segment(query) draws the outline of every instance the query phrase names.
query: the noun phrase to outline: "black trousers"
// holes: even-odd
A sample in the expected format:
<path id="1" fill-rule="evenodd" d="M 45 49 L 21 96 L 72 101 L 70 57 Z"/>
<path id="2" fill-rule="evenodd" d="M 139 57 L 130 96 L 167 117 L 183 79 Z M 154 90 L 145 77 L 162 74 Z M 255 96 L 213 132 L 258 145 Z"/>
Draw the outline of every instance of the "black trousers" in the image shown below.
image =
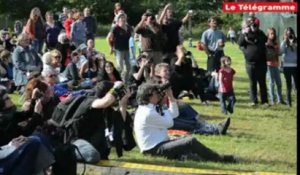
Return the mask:
<path id="1" fill-rule="evenodd" d="M 267 65 L 265 64 L 260 63 L 256 64 L 250 64 L 246 63 L 246 70 L 249 78 L 250 86 L 250 98 L 253 103 L 258 103 L 257 94 L 257 84 L 259 85 L 260 91 L 261 103 L 268 103 L 267 87 L 266 83 L 266 79 Z"/>
<path id="2" fill-rule="evenodd" d="M 223 50 L 219 50 L 217 51 L 213 51 L 215 52 L 209 51 L 211 55 L 211 56 L 208 57 L 207 62 L 207 70 L 208 72 L 212 72 L 216 70 L 217 72 L 220 68 L 220 64 L 221 66 L 220 61 L 221 57 L 224 56 L 224 52 Z"/>
<path id="3" fill-rule="evenodd" d="M 183 155 L 191 153 L 197 154 L 200 158 L 209 161 L 222 161 L 222 156 L 207 147 L 201 143 L 195 138 L 191 136 L 186 136 L 188 137 L 185 137 L 173 140 L 166 141 L 159 144 L 152 149 L 144 152 L 146 154 L 161 156 L 165 157 L 169 159 L 180 159 Z"/>
<path id="4" fill-rule="evenodd" d="M 284 75 L 286 82 L 287 89 L 286 92 L 287 100 L 287 102 L 290 106 L 292 103 L 291 95 L 292 89 L 292 78 L 293 78 L 296 90 L 297 90 L 297 67 L 284 67 L 283 70 Z"/>

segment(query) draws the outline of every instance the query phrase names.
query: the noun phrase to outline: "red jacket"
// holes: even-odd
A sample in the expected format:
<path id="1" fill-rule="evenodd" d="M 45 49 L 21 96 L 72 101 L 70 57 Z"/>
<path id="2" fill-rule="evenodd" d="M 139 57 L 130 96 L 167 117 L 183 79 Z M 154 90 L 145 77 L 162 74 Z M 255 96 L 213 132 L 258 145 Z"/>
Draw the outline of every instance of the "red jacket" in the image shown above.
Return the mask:
<path id="1" fill-rule="evenodd" d="M 74 22 L 73 19 L 67 18 L 64 23 L 64 26 L 66 33 L 67 36 L 70 40 L 71 36 L 71 24 Z"/>

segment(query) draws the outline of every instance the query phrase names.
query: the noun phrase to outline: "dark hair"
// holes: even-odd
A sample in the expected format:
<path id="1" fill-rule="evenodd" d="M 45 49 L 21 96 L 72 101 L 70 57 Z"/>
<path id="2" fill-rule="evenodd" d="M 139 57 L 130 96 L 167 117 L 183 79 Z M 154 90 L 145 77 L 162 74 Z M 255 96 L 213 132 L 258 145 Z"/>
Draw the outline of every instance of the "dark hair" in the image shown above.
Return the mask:
<path id="1" fill-rule="evenodd" d="M 155 92 L 159 93 L 160 92 L 159 89 L 159 85 L 155 84 L 148 83 L 145 83 L 141 84 L 138 88 L 136 98 L 138 104 L 141 105 L 145 105 L 149 103 L 150 98 L 153 94 Z"/>
<path id="2" fill-rule="evenodd" d="M 2 110 L 5 106 L 5 99 L 2 98 L 6 95 L 7 95 L 7 92 L 5 88 L 1 86 L 0 87 L 0 109 Z"/>
<path id="3" fill-rule="evenodd" d="M 106 80 L 104 80 L 96 84 L 95 89 L 95 96 L 99 98 L 100 98 L 104 97 L 109 90 L 114 86 L 114 83 Z"/>
<path id="4" fill-rule="evenodd" d="M 227 67 L 226 61 L 230 61 L 231 63 L 231 57 L 227 56 L 222 56 L 220 61 L 221 63 L 221 67 Z"/>
<path id="5" fill-rule="evenodd" d="M 93 57 L 96 55 L 89 55 L 88 58 L 88 69 L 93 68 L 93 64 L 97 65 L 96 66 L 96 69 L 98 73 L 99 66 L 98 59 L 94 59 L 93 61 Z"/>
<path id="6" fill-rule="evenodd" d="M 208 23 L 209 23 L 213 20 L 217 22 L 218 25 L 218 18 L 216 17 L 211 17 L 208 19 Z"/>
<path id="7" fill-rule="evenodd" d="M 287 35 L 287 32 L 290 32 L 290 35 L 292 35 L 294 39 L 293 42 L 294 43 L 297 43 L 297 38 L 294 31 L 291 27 L 287 27 L 284 31 L 284 35 Z M 290 43 L 290 39 L 289 41 L 288 39 L 286 45 L 287 43 L 287 47 L 288 47 L 292 50 L 290 51 L 294 51 L 294 49 L 292 45 L 291 46 L 292 43 Z"/>
<path id="8" fill-rule="evenodd" d="M 104 64 L 103 76 L 103 80 L 109 80 L 109 77 L 106 71 L 105 70 L 105 66 L 108 64 L 112 66 L 113 68 L 113 74 L 117 81 L 118 80 L 122 80 L 120 74 L 117 70 L 114 65 L 111 61 L 106 61 Z"/>

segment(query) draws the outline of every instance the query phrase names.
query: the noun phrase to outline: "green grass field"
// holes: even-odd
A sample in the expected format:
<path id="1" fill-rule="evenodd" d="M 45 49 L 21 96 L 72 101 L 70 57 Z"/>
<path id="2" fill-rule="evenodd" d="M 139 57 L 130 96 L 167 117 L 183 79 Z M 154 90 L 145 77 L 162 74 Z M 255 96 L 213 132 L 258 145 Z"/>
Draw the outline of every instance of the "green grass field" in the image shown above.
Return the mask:
<path id="1" fill-rule="evenodd" d="M 231 56 L 232 60 L 232 65 L 236 72 L 234 84 L 237 101 L 234 114 L 231 115 L 232 121 L 226 136 L 213 136 L 195 135 L 202 143 L 222 154 L 233 154 L 239 156 L 241 160 L 236 164 L 227 164 L 208 162 L 201 162 L 185 161 L 187 162 L 172 161 L 162 158 L 156 158 L 140 154 L 138 148 L 124 154 L 122 158 L 117 158 L 113 151 L 110 157 L 113 160 L 154 164 L 173 166 L 219 169 L 243 171 L 266 171 L 288 173 L 296 173 L 296 150 L 296 97 L 295 92 L 293 96 L 293 107 L 289 108 L 283 105 L 275 105 L 265 109 L 261 106 L 255 107 L 249 107 L 250 100 L 248 93 L 248 78 L 245 71 L 244 60 L 243 56 L 237 45 L 227 43 L 225 47 L 225 54 Z M 228 117 L 221 113 L 218 102 L 211 102 L 209 106 L 201 105 L 199 100 L 186 100 L 186 102 L 191 104 L 200 114 L 204 118 L 210 122 L 217 123 Z M 96 40 L 96 44 L 97 50 L 103 52 L 109 60 L 116 62 L 112 55 L 109 55 L 108 43 L 102 38 Z M 206 57 L 204 53 L 192 48 L 188 48 L 194 55 L 200 67 L 206 68 Z M 282 75 L 283 87 L 283 94 L 285 97 L 285 81 Z M 19 103 L 18 96 L 13 95 L 13 100 Z"/>

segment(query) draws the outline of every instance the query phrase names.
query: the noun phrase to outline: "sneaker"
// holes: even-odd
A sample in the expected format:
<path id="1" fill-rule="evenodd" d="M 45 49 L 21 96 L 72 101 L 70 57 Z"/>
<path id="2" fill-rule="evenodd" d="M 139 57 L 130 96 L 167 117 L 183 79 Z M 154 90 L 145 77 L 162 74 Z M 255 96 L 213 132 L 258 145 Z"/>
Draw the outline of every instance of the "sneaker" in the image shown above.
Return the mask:
<path id="1" fill-rule="evenodd" d="M 288 104 L 284 101 L 282 100 L 278 102 L 276 103 L 278 104 L 286 105 Z"/>
<path id="2" fill-rule="evenodd" d="M 236 156 L 230 155 L 224 155 L 222 161 L 225 163 L 237 163 L 238 162 L 238 158 Z"/>
<path id="3" fill-rule="evenodd" d="M 208 101 L 204 101 L 200 103 L 204 105 L 206 106 L 210 106 L 209 105 Z"/>
<path id="4" fill-rule="evenodd" d="M 267 103 L 263 103 L 262 106 L 265 108 L 267 108 L 271 106 Z"/>
<path id="5" fill-rule="evenodd" d="M 253 107 L 258 106 L 256 105 L 258 104 L 253 102 L 248 105 L 251 107 Z"/>
<path id="6" fill-rule="evenodd" d="M 185 97 L 189 97 L 189 93 L 187 91 L 183 90 L 178 96 L 178 99 L 181 99 Z"/>
<path id="7" fill-rule="evenodd" d="M 225 135 L 227 132 L 227 130 L 230 124 L 230 118 L 227 118 L 225 121 L 219 124 L 218 125 L 219 134 Z"/>

